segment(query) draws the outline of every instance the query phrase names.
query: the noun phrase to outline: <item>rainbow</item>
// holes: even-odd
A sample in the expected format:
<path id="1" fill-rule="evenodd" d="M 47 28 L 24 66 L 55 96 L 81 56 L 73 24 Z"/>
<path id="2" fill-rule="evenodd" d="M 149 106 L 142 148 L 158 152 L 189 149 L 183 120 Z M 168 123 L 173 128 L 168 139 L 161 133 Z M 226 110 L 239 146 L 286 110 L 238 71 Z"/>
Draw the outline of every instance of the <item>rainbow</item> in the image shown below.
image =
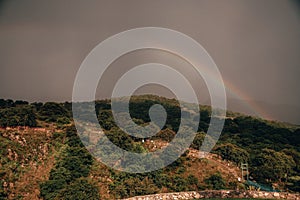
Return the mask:
<path id="1" fill-rule="evenodd" d="M 265 119 L 272 119 L 272 118 L 268 112 L 263 109 L 263 108 L 253 101 L 251 101 L 251 97 L 246 93 L 238 88 L 236 85 L 231 83 L 230 81 L 226 80 L 223 77 L 223 81 L 226 89 L 230 94 L 238 99 L 241 99 L 243 103 L 246 108 L 253 111 L 257 116 L 262 118 Z"/>

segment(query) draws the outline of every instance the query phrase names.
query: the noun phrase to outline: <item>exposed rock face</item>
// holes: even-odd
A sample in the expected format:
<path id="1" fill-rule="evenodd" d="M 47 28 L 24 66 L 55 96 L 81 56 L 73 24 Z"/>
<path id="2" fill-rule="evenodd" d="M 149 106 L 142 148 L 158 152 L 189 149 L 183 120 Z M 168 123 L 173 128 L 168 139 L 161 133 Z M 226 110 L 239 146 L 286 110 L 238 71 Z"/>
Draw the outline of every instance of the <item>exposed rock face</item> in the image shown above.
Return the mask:
<path id="1" fill-rule="evenodd" d="M 221 190 L 208 190 L 206 191 L 201 191 L 197 192 L 193 191 L 187 192 L 169 193 L 140 196 L 124 199 L 125 200 L 172 200 L 189 199 L 210 198 L 255 198 L 276 199 L 283 199 L 300 200 L 300 194 L 296 193 L 297 194 L 272 192 L 256 191 L 243 191 Z"/>

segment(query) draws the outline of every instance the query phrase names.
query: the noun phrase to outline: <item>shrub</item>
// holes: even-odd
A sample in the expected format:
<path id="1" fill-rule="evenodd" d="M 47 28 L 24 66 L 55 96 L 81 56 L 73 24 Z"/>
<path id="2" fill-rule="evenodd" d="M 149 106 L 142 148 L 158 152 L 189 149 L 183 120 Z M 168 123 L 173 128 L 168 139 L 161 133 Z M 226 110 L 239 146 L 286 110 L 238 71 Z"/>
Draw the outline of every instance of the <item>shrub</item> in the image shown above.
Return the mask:
<path id="1" fill-rule="evenodd" d="M 205 179 L 205 183 L 207 184 L 210 189 L 220 190 L 221 189 L 225 189 L 225 183 L 220 173 L 216 173 L 212 175 L 209 178 Z"/>
<path id="2" fill-rule="evenodd" d="M 97 186 L 92 183 L 88 181 L 89 180 L 85 178 L 83 179 L 78 179 L 73 182 L 65 188 L 59 192 L 59 193 L 55 199 L 64 200 L 99 200 L 100 198 L 99 192 Z"/>

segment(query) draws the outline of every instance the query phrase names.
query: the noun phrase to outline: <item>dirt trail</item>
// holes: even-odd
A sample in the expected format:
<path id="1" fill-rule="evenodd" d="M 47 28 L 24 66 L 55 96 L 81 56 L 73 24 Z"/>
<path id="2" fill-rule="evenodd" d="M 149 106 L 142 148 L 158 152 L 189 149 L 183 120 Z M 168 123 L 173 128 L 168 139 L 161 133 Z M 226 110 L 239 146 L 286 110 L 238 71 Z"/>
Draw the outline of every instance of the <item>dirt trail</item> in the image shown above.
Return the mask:
<path id="1" fill-rule="evenodd" d="M 206 153 L 206 154 L 205 158 L 210 160 L 214 162 L 218 165 L 221 166 L 222 172 L 226 171 L 228 174 L 228 172 L 233 175 L 238 179 L 240 176 L 241 178 L 240 169 L 235 164 L 229 161 L 221 160 L 223 159 L 219 156 L 215 154 L 210 153 Z M 201 158 L 201 155 L 204 155 L 205 153 L 198 150 L 192 149 L 190 147 L 189 152 L 189 154 L 188 155 L 195 158 Z"/>
<path id="2" fill-rule="evenodd" d="M 238 166 L 237 166 L 233 163 L 229 161 L 222 160 L 222 158 L 216 154 L 202 152 L 198 150 L 190 148 L 188 149 L 189 153 L 188 156 L 195 158 L 200 158 L 204 155 L 205 155 L 204 159 L 205 158 L 212 162 L 216 165 L 219 166 L 220 172 L 224 172 L 226 174 L 231 173 L 236 179 L 241 178 L 241 172 Z M 152 151 L 166 147 L 168 144 L 167 142 L 163 141 L 153 140 L 155 141 L 146 141 L 146 146 Z"/>

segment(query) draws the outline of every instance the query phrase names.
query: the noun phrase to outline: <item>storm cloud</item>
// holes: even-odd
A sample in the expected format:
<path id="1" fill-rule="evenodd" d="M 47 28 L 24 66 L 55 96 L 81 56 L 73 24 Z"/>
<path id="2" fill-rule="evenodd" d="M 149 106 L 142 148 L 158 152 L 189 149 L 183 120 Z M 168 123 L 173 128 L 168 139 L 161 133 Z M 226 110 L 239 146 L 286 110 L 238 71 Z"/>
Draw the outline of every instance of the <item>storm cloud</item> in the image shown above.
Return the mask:
<path id="1" fill-rule="evenodd" d="M 32 101 L 70 101 L 74 79 L 82 61 L 91 50 L 100 42 L 112 35 L 129 29 L 148 26 L 163 27 L 173 29 L 189 35 L 204 47 L 215 61 L 226 83 L 230 109 L 251 114 L 252 107 L 246 108 L 243 104 L 256 105 L 272 118 L 300 124 L 300 92 L 299 88 L 300 62 L 300 13 L 299 4 L 295 1 L 267 0 L 231 0 L 223 1 L 209 0 L 201 1 L 163 0 L 157 1 L 135 0 L 109 0 L 105 1 L 55 0 L 48 1 L 28 0 L 20 1 L 10 0 L 1 2 L 0 6 L 0 98 L 22 99 Z M 179 61 L 167 54 L 154 52 L 137 52 L 136 56 L 130 55 L 115 62 L 112 67 L 111 74 L 119 75 L 126 67 L 136 63 L 148 62 L 152 59 L 175 65 L 185 71 L 189 66 Z M 195 78 L 193 83 L 205 91 L 205 86 Z M 103 89 L 98 94 L 99 98 L 106 97 L 110 94 Z M 107 83 L 104 88 L 111 88 L 114 83 Z M 160 88 L 158 93 L 164 94 L 166 90 Z M 204 92 L 203 102 L 209 101 Z"/>

